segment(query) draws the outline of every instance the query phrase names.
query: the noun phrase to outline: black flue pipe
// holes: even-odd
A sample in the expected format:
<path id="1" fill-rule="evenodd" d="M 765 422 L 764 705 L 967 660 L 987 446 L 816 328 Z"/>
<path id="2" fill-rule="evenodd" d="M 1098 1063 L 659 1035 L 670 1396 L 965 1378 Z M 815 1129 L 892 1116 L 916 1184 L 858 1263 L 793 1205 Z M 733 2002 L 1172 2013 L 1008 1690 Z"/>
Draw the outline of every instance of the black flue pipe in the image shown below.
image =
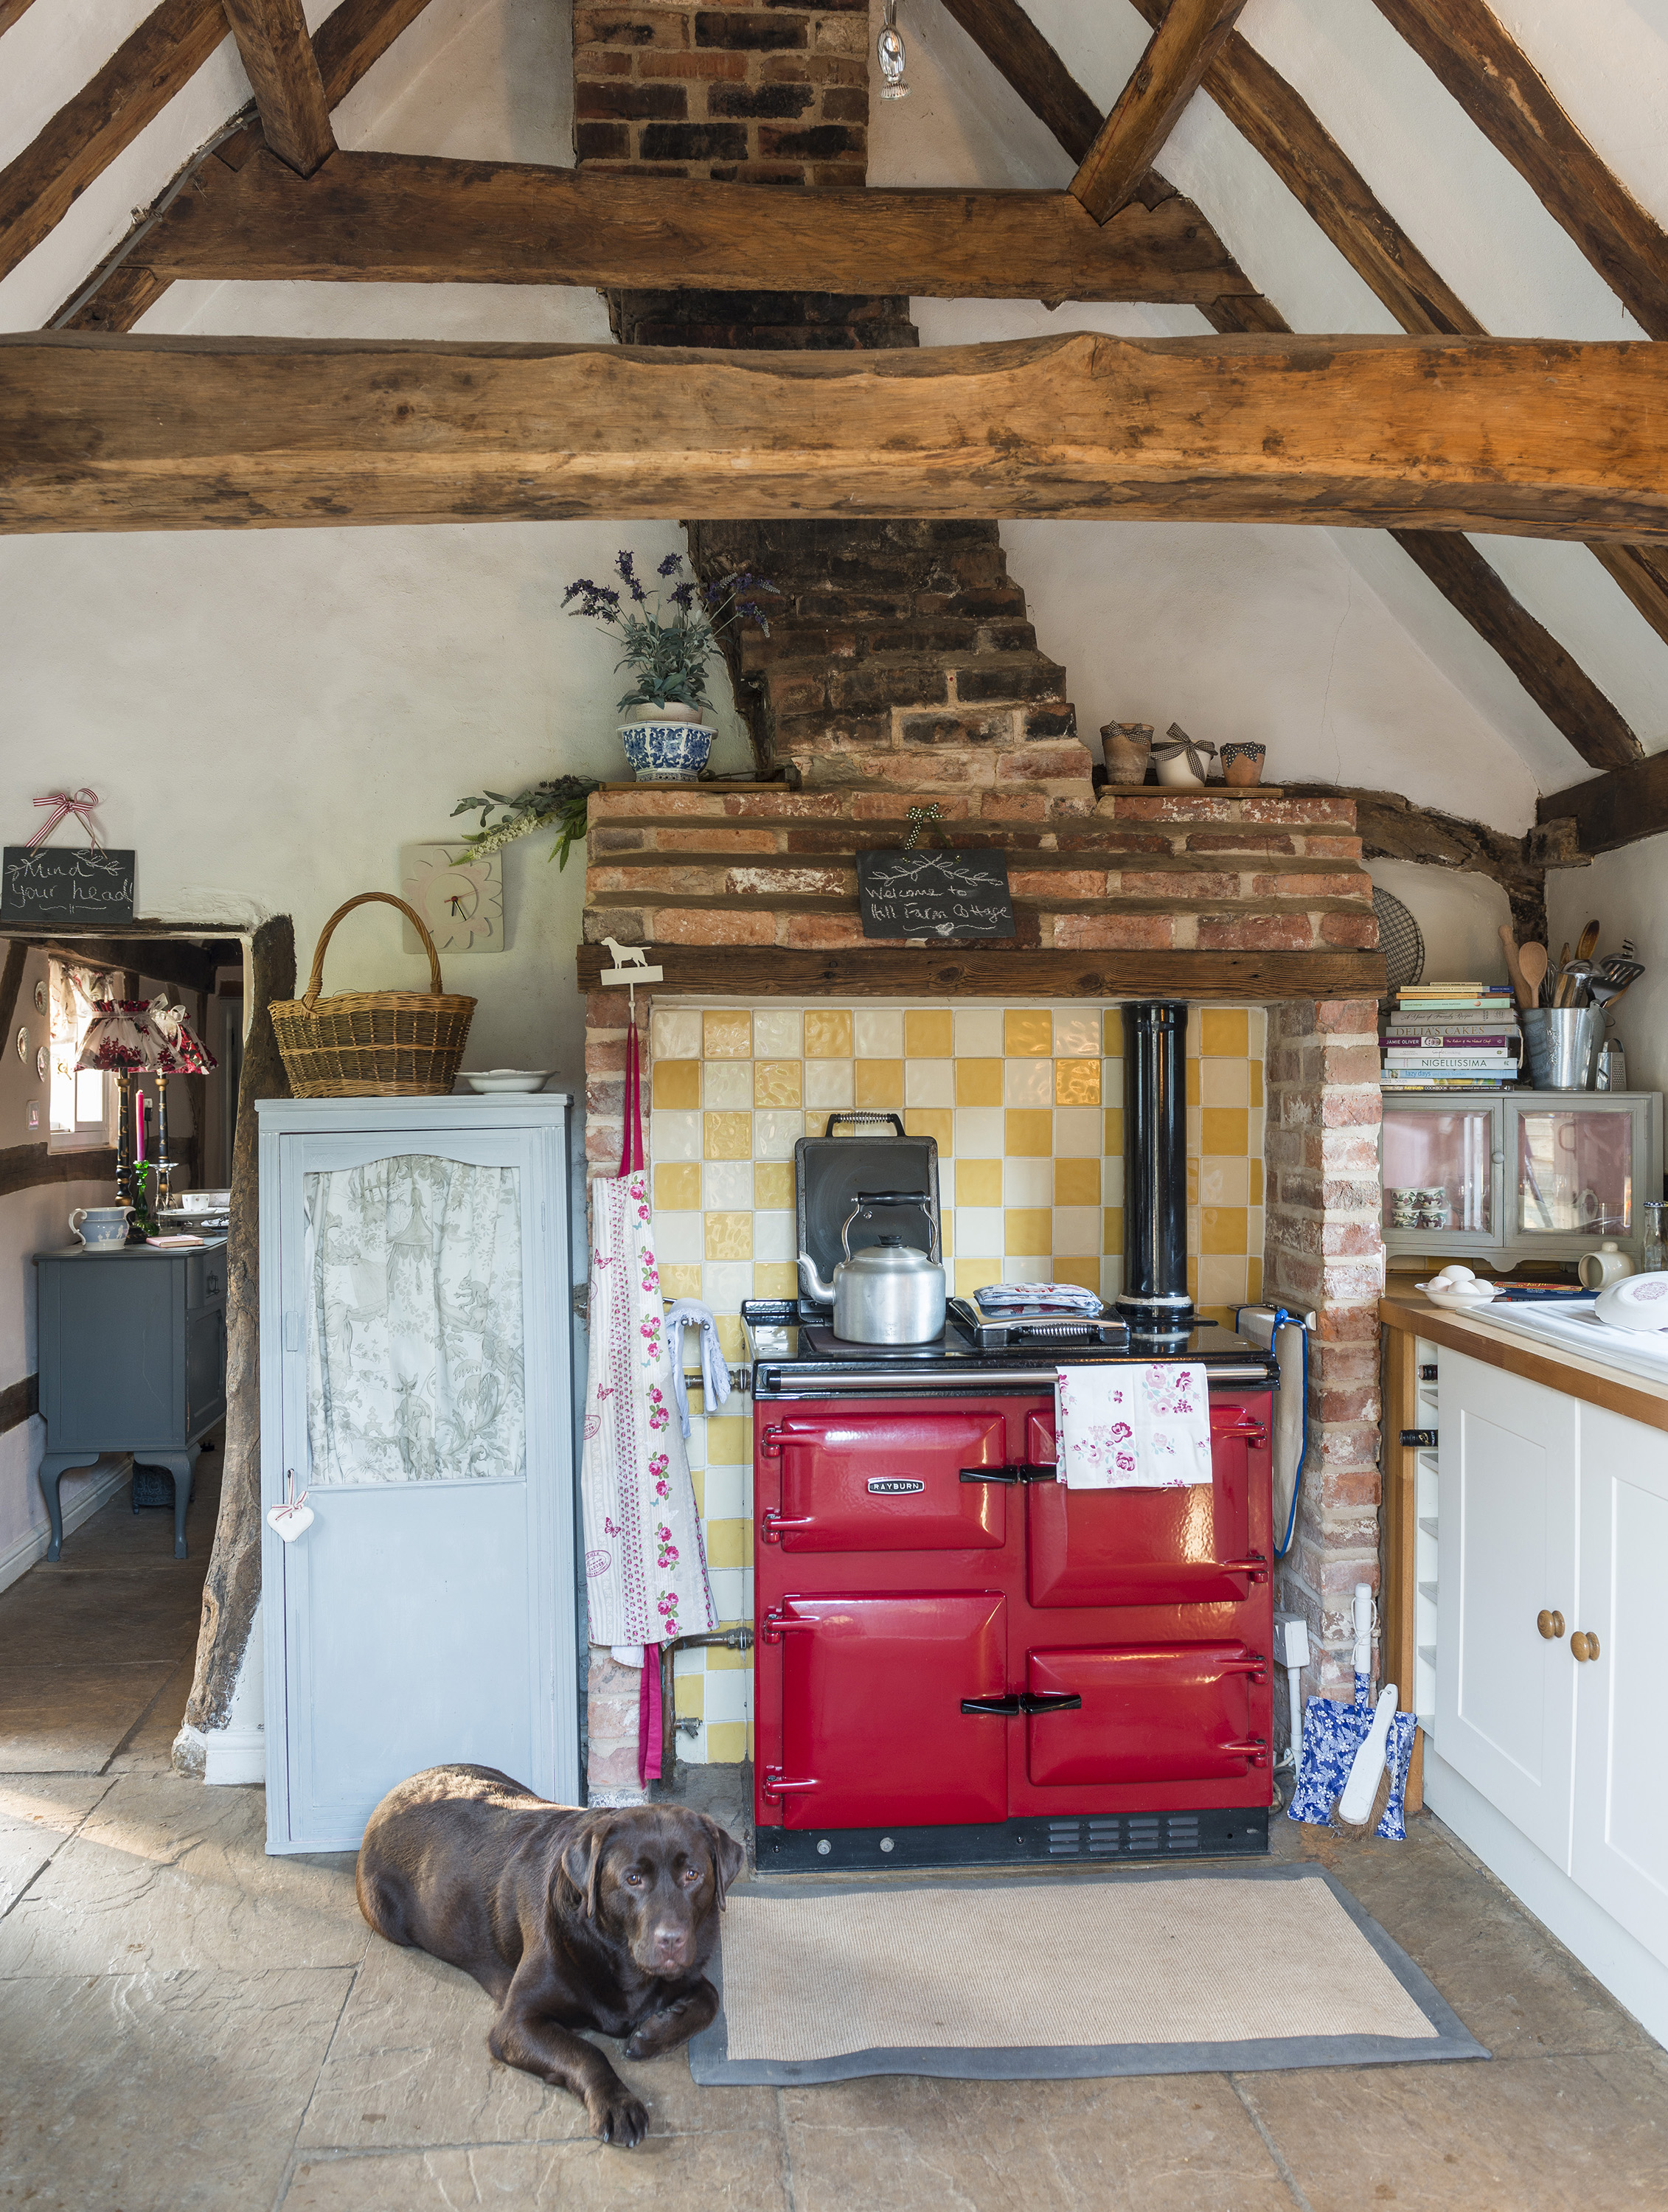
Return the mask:
<path id="1" fill-rule="evenodd" d="M 1192 1328 L 1195 1309 L 1187 1288 L 1185 1040 L 1189 1006 L 1184 1001 L 1127 1003 L 1123 1008 L 1125 1079 L 1125 1158 L 1123 1279 L 1117 1305 L 1135 1336 L 1174 1335 Z"/>

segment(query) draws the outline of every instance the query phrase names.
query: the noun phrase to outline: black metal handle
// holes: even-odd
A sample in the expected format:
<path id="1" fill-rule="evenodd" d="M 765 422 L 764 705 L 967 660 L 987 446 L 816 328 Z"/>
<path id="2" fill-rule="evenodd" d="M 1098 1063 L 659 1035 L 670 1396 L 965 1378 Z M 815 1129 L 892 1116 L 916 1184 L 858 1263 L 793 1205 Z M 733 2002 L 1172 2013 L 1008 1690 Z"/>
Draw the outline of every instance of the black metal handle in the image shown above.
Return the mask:
<path id="1" fill-rule="evenodd" d="M 1012 1463 L 983 1468 L 961 1468 L 959 1479 L 962 1483 L 1011 1485 L 1057 1480 L 1057 1468 L 1055 1464 Z"/>
<path id="2" fill-rule="evenodd" d="M 1042 1693 L 1023 1692 L 1001 1697 L 963 1698 L 960 1709 L 963 1714 L 1009 1717 L 1081 1710 L 1082 1700 L 1080 1693 Z"/>
<path id="3" fill-rule="evenodd" d="M 1415 1449 L 1436 1449 L 1440 1443 L 1440 1434 L 1438 1431 L 1428 1428 L 1402 1430 L 1398 1437 L 1401 1447 Z"/>
<path id="4" fill-rule="evenodd" d="M 928 1193 L 922 1191 L 904 1191 L 891 1190 L 877 1192 L 860 1191 L 855 1194 L 856 1203 L 861 1206 L 918 1206 L 930 1209 L 930 1200 Z"/>
<path id="5" fill-rule="evenodd" d="M 825 1138 L 831 1138 L 836 1122 L 856 1122 L 883 1121 L 889 1122 L 897 1136 L 902 1139 L 905 1133 L 901 1117 L 897 1113 L 865 1109 L 836 1111 L 829 1115 L 825 1130 Z"/>

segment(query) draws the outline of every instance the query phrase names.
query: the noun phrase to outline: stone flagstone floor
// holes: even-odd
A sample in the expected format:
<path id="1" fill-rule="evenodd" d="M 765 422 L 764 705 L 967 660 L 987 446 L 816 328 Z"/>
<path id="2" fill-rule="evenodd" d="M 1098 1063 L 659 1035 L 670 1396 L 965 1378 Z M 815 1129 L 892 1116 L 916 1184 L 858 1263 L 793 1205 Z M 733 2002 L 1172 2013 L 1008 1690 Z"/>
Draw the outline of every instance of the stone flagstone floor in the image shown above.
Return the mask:
<path id="1" fill-rule="evenodd" d="M 186 1696 L 215 1501 L 210 1455 L 189 1521 L 192 1561 L 172 1560 L 167 1514 L 131 1515 L 125 1494 L 0 1598 L 0 2204 L 49 2212 L 428 2212 L 653 2206 L 657 2212 L 1355 2212 L 1382 2206 L 1490 2212 L 1629 2212 L 1668 2203 L 1668 2056 L 1428 1817 L 1401 1848 L 1280 1826 L 1280 1852 L 1321 1856 L 1423 1967 L 1495 2057 L 1493 2063 L 1025 2085 L 886 2079 L 794 2091 L 695 2089 L 682 2056 L 623 2070 L 651 2108 L 653 2135 L 636 2154 L 598 2147 L 576 2103 L 488 2058 L 486 1998 L 464 1975 L 373 1938 L 356 1913 L 349 1857 L 267 1860 L 259 1789 L 207 1789 L 173 1775 L 168 1750 Z"/>

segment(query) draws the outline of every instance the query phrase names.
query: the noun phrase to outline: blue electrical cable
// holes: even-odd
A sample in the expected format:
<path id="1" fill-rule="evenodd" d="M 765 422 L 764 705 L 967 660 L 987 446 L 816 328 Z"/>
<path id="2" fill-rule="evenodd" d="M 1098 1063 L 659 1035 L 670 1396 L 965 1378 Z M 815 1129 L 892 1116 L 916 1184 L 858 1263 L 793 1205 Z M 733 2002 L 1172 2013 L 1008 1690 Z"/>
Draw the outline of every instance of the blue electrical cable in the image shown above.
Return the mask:
<path id="1" fill-rule="evenodd" d="M 1292 1550 L 1303 1471 L 1306 1460 L 1309 1436 L 1308 1384 L 1309 1379 L 1308 1328 L 1282 1306 L 1275 1310 L 1270 1340 L 1270 1349 L 1275 1351 L 1275 1341 L 1282 1325 L 1288 1324 L 1300 1327 L 1302 1351 L 1302 1422 L 1300 1450 L 1293 1484 L 1291 1502 L 1284 1540 L 1275 1547 L 1275 1562 L 1283 1560 Z M 1235 1310 L 1235 1324 L 1237 1331 L 1240 1316 L 1246 1309 L 1242 1307 Z"/>

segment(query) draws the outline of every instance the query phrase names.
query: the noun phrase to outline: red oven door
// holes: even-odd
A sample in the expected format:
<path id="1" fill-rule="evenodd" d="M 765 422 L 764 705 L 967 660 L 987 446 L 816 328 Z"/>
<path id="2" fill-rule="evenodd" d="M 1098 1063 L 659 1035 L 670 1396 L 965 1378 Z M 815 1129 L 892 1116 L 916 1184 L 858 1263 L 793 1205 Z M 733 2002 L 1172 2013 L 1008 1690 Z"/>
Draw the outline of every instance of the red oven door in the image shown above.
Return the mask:
<path id="1" fill-rule="evenodd" d="M 934 1401 L 901 1402 L 772 1417 L 762 1408 L 758 1419 L 759 1534 L 763 1543 L 779 1543 L 785 1552 L 866 1552 L 1000 1549 L 1007 1538 L 1005 1486 L 962 1480 L 963 1469 L 1001 1468 L 1007 1458 L 1005 1412 Z M 771 1468 L 780 1468 L 779 1488 L 771 1482 Z M 781 1503 L 770 1504 L 773 1487 Z"/>
<path id="2" fill-rule="evenodd" d="M 865 1827 L 1001 1821 L 1007 1814 L 1007 1723 L 999 1716 L 963 1714 L 964 1698 L 1001 1699 L 1006 1674 L 1006 1600 L 993 1592 L 941 1592 L 792 1596 L 781 1601 L 761 1620 L 762 1698 L 770 1695 L 770 1674 L 780 1667 L 781 1763 L 759 1773 L 759 1798 L 790 1827 Z"/>
<path id="3" fill-rule="evenodd" d="M 1070 1491 L 1056 1482 L 1032 1482 L 1026 1488 L 1027 1596 L 1033 1607 L 1166 1606 L 1243 1601 L 1254 1583 L 1269 1583 L 1269 1414 L 1266 1396 L 1210 1401 L 1213 1484 L 1166 1490 Z M 1056 1457 L 1052 1407 L 1026 1416 L 1026 1458 L 1035 1464 L 1052 1464 Z"/>
<path id="4" fill-rule="evenodd" d="M 1073 1694 L 1081 1698 L 1080 1709 L 1032 1711 L 1026 1718 L 1026 1777 L 1043 1789 L 1101 1784 L 1162 1784 L 1208 1783 L 1243 1777 L 1269 1765 L 1269 1745 L 1254 1722 L 1253 1688 L 1268 1682 L 1268 1660 L 1236 1640 L 1204 1644 L 1159 1644 L 1033 1650 L 1027 1655 L 1027 1687 L 1039 1699 Z"/>

